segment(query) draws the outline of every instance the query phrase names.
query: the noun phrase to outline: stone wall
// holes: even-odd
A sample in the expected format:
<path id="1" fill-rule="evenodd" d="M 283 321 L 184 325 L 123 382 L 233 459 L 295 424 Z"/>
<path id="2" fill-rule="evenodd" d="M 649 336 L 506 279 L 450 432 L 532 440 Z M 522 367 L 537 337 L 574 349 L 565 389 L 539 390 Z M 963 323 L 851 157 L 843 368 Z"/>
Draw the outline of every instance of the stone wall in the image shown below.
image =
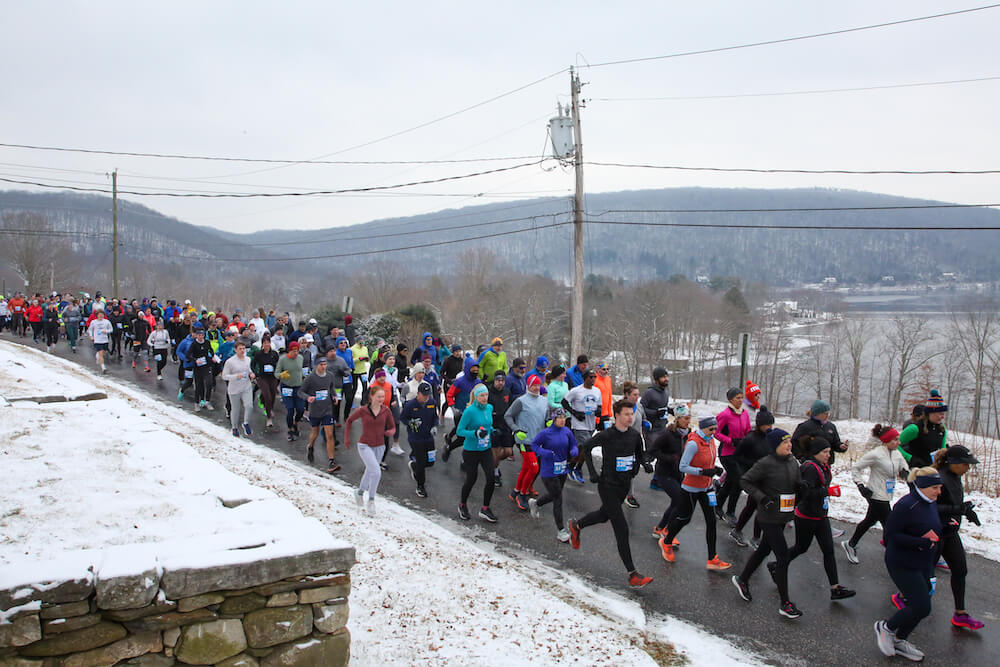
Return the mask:
<path id="1" fill-rule="evenodd" d="M 350 654 L 350 636 L 346 626 L 349 614 L 350 570 L 355 561 L 355 549 L 342 542 L 294 554 L 260 546 L 254 559 L 255 548 L 226 552 L 227 557 L 193 560 L 190 555 L 159 560 L 147 550 L 116 546 L 100 552 L 99 565 L 86 565 L 96 557 L 84 554 L 48 567 L 39 565 L 0 577 L 0 667 L 83 667 L 113 665 L 164 667 L 175 664 L 273 667 L 289 665 L 347 665 Z"/>

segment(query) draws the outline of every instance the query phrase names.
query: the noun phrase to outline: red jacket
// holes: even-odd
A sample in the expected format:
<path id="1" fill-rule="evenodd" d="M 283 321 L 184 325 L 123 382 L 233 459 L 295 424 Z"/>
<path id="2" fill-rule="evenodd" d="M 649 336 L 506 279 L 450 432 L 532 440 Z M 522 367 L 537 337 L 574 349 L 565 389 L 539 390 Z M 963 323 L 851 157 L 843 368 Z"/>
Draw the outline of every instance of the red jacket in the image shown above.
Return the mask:
<path id="1" fill-rule="evenodd" d="M 43 309 L 40 305 L 32 305 L 27 307 L 27 318 L 29 322 L 41 322 L 42 317 Z"/>

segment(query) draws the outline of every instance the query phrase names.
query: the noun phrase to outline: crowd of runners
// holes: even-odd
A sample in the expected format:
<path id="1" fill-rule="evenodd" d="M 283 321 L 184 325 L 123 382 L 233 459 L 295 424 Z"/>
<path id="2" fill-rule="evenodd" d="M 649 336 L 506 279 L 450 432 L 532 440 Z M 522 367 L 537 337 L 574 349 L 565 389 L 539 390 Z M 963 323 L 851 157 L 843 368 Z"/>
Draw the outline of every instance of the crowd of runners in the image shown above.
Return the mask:
<path id="1" fill-rule="evenodd" d="M 706 570 L 720 573 L 733 569 L 718 553 L 717 525 L 726 525 L 733 547 L 753 549 L 740 572 L 729 576 L 741 599 L 751 604 L 753 575 L 765 560 L 784 618 L 797 619 L 804 613 L 789 599 L 788 575 L 811 576 L 804 562 L 792 564 L 816 542 L 821 552 L 831 600 L 844 602 L 856 593 L 839 583 L 836 540 L 843 535 L 829 521 L 830 501 L 842 493 L 833 480 L 834 458 L 850 449 L 830 419 L 831 405 L 818 398 L 792 433 L 776 428 L 759 386 L 749 381 L 726 392 L 726 407 L 717 414 L 694 415 L 689 404 L 672 400 L 667 369 L 656 367 L 645 390 L 629 381 L 614 395 L 609 366 L 580 354 L 569 368 L 544 356 L 508 359 L 501 337 L 469 349 L 428 331 L 414 348 L 365 338 L 349 316 L 322 331 L 317 321 L 259 309 L 226 313 L 194 308 L 189 300 L 107 299 L 98 292 L 93 297 L 54 294 L 0 298 L 0 329 L 53 351 L 62 339 L 75 354 L 83 337 L 91 340 L 95 364 L 104 373 L 109 363 L 125 363 L 161 378 L 170 365 L 180 384 L 177 401 L 193 400 L 195 411 L 226 408 L 234 437 L 252 436 L 250 416 L 255 407 L 263 412 L 270 430 L 281 405 L 288 441 L 300 439 L 300 424 L 309 424 L 303 456 L 314 462 L 316 442 L 323 441 L 329 474 L 339 473 L 338 447 L 355 448 L 365 468 L 355 495 L 360 511 L 371 514 L 388 453 L 407 455 L 417 497 L 428 497 L 428 471 L 460 450 L 464 480 L 456 508 L 461 521 L 473 518 L 468 503 L 478 483 L 483 487 L 477 517 L 489 523 L 498 521 L 491 507 L 496 489 L 503 487 L 500 462 L 519 458 L 521 466 L 506 498 L 535 520 L 550 506 L 556 539 L 580 550 L 585 530 L 609 522 L 630 587 L 641 588 L 652 582 L 633 562 L 626 509 L 640 507 L 632 492 L 640 472 L 649 475 L 649 488 L 663 492 L 663 515 L 652 529 L 665 562 L 673 566 L 682 533 L 699 509 L 706 527 Z M 861 564 L 856 546 L 876 523 L 881 524 L 885 566 L 897 589 L 890 596 L 896 613 L 875 623 L 876 644 L 883 653 L 920 661 L 924 654 L 907 639 L 920 620 L 930 614 L 939 570 L 948 572 L 954 604 L 952 625 L 972 631 L 985 627 L 965 607 L 966 557 L 960 534 L 963 520 L 980 523 L 973 504 L 964 497 L 962 477 L 978 461 L 966 447 L 948 444 L 944 398 L 935 389 L 900 428 L 877 424 L 850 472 L 869 510 L 840 549 L 850 566 Z M 565 519 L 562 500 L 568 484 L 596 484 L 600 504 L 582 517 Z M 226 400 L 212 397 L 222 383 Z"/>

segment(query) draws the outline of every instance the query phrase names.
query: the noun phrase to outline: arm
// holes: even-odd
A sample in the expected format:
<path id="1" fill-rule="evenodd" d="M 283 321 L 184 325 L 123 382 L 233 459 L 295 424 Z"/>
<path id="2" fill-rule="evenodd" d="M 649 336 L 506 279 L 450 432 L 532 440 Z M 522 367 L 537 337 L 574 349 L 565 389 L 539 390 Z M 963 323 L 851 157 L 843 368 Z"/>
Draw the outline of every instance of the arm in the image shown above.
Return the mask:
<path id="1" fill-rule="evenodd" d="M 475 433 L 471 428 L 471 424 L 473 416 L 472 410 L 464 410 L 462 416 L 456 429 L 456 434 L 464 438 L 475 438 Z"/>
<path id="2" fill-rule="evenodd" d="M 935 547 L 935 543 L 927 538 L 910 535 L 904 532 L 906 525 L 906 512 L 902 511 L 892 511 L 886 521 L 886 528 L 885 532 L 887 540 L 891 541 L 900 548 L 912 551 L 925 551 Z"/>
<path id="3" fill-rule="evenodd" d="M 513 432 L 520 430 L 518 426 L 516 418 L 522 412 L 522 402 L 518 399 L 513 402 L 504 415 L 504 420 L 510 430 Z"/>
<path id="4" fill-rule="evenodd" d="M 732 440 L 728 432 L 730 428 L 730 416 L 731 412 L 727 407 L 716 416 L 718 428 L 715 435 L 715 438 L 725 445 L 732 445 Z"/>
<path id="5" fill-rule="evenodd" d="M 862 471 L 869 469 L 875 461 L 878 452 L 877 448 L 874 448 L 866 453 L 852 466 L 851 471 L 852 480 L 855 484 L 862 485 L 866 482 L 862 475 Z"/>
<path id="6" fill-rule="evenodd" d="M 764 476 L 766 466 L 758 462 L 742 475 L 740 479 L 740 485 L 745 492 L 758 503 L 764 502 L 766 496 L 759 486 Z"/>
<path id="7" fill-rule="evenodd" d="M 308 403 L 312 403 L 314 399 L 314 395 L 315 391 L 313 389 L 314 379 L 315 375 L 311 374 L 306 377 L 297 392 L 298 397 L 303 399 Z M 312 394 L 308 393 L 312 391 Z"/>
<path id="8" fill-rule="evenodd" d="M 231 364 L 231 360 L 236 358 L 234 357 L 224 363 L 221 375 L 221 379 L 228 382 L 234 380 L 240 379 L 241 373 L 234 372 L 233 368 L 234 364 Z"/>
<path id="9" fill-rule="evenodd" d="M 701 469 L 697 468 L 691 467 L 690 462 L 698 451 L 698 444 L 690 440 L 685 446 L 679 465 L 679 469 L 682 473 L 694 475 L 701 475 Z"/>
<path id="10" fill-rule="evenodd" d="M 906 461 L 908 464 L 912 457 L 908 445 L 919 436 L 919 426 L 916 424 L 910 424 L 899 435 L 900 443 L 898 450 Z"/>

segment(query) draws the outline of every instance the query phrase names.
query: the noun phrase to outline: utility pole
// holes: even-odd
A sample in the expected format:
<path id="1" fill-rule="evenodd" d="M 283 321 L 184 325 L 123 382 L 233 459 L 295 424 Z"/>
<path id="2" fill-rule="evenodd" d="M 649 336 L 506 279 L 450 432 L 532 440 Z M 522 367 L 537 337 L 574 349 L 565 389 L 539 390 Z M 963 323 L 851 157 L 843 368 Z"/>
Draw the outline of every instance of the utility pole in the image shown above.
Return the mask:
<path id="1" fill-rule="evenodd" d="M 118 270 L 118 223 L 117 200 L 117 168 L 112 173 L 113 199 L 113 289 L 113 297 L 117 299 L 119 295 Z"/>
<path id="2" fill-rule="evenodd" d="M 570 69 L 571 81 L 572 105 L 571 109 L 574 133 L 575 195 L 574 200 L 574 277 L 572 298 L 569 360 L 570 364 L 582 351 L 583 297 L 584 287 L 584 247 L 583 224 L 584 191 L 583 172 L 583 159 L 579 94 L 581 86 L 579 78 L 572 66 Z"/>

